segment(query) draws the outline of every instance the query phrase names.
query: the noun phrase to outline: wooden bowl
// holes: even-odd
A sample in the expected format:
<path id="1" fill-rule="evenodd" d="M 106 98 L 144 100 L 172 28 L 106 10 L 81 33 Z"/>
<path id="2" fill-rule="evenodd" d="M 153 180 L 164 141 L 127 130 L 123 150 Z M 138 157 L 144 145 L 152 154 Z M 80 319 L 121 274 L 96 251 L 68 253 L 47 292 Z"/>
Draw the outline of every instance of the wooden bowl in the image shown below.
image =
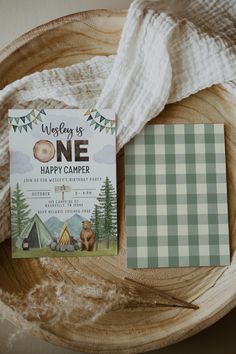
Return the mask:
<path id="1" fill-rule="evenodd" d="M 133 270 L 126 268 L 126 261 L 124 215 L 123 153 L 119 153 L 118 162 L 119 247 L 119 257 L 86 258 L 60 258 L 44 264 L 39 259 L 11 259 L 9 240 L 0 245 L 0 291 L 12 294 L 0 301 L 0 309 L 5 312 L 8 319 L 19 326 L 24 326 L 30 332 L 51 342 L 86 352 L 99 353 L 137 353 L 162 347 L 174 343 L 194 334 L 212 324 L 226 314 L 236 303 L 236 263 L 234 257 L 236 241 L 235 226 L 236 204 L 235 190 L 236 184 L 236 100 L 219 85 L 200 92 L 176 104 L 168 105 L 165 109 L 152 123 L 193 123 L 225 122 L 226 132 L 227 166 L 230 237 L 232 262 L 229 267 L 178 268 Z M 0 54 L 0 69 L 1 87 L 27 74 L 47 68 L 62 67 L 82 61 L 96 55 L 111 55 L 116 51 L 127 11 L 116 11 L 98 10 L 84 12 L 61 18 L 39 27 L 22 36 L 3 50 Z M 82 273 L 91 278 L 125 284 L 129 282 L 123 278 L 129 277 L 187 301 L 192 301 L 199 306 L 198 310 L 175 307 L 148 307 L 144 310 L 137 307 L 132 309 L 128 308 L 113 309 L 93 323 L 84 324 L 79 330 L 75 327 L 76 317 L 72 315 L 67 319 L 68 327 L 63 326 L 47 317 L 50 310 L 54 305 L 52 297 L 48 296 L 46 310 L 41 313 L 36 325 L 30 321 L 35 320 L 33 314 L 25 316 L 24 309 L 27 293 L 38 284 L 44 282 L 52 283 L 56 280 L 69 286 L 82 282 L 78 275 Z M 8 300 L 15 295 L 19 299 L 15 302 Z M 143 296 L 148 296 L 148 290 Z"/>

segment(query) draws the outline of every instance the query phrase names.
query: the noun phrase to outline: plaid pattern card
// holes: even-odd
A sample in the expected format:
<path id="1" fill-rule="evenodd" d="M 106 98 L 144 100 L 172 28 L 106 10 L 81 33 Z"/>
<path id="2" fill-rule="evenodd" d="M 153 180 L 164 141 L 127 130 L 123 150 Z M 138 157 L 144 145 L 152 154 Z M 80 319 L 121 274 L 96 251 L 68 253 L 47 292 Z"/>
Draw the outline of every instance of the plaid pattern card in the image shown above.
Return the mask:
<path id="1" fill-rule="evenodd" d="M 144 268 L 167 267 L 228 265 L 230 261 L 228 222 L 227 195 L 225 156 L 224 129 L 224 124 L 178 124 L 174 125 L 147 125 L 140 134 L 125 146 L 126 225 L 127 235 L 127 255 L 129 268 Z"/>

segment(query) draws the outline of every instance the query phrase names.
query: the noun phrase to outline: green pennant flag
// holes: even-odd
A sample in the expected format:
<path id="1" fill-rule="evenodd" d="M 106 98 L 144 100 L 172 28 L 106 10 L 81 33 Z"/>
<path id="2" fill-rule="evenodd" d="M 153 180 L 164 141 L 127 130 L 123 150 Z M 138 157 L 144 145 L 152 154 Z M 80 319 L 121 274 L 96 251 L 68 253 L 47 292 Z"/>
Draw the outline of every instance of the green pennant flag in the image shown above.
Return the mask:
<path id="1" fill-rule="evenodd" d="M 99 127 L 101 126 L 97 123 L 95 125 L 95 130 Z"/>
<path id="2" fill-rule="evenodd" d="M 31 122 L 37 125 L 38 125 L 38 123 L 37 119 L 36 119 Z"/>
<path id="3" fill-rule="evenodd" d="M 116 130 L 115 128 L 111 128 L 111 133 L 114 134 Z"/>
<path id="4" fill-rule="evenodd" d="M 25 117 L 21 117 L 20 119 L 21 119 L 24 124 L 25 122 Z"/>
<path id="5" fill-rule="evenodd" d="M 106 127 L 106 132 L 107 134 L 110 130 L 110 128 L 108 127 Z"/>
<path id="6" fill-rule="evenodd" d="M 31 128 L 29 129 L 32 129 L 32 122 L 31 122 L 26 125 Z"/>
<path id="7" fill-rule="evenodd" d="M 17 126 L 13 125 L 12 126 L 15 133 L 17 129 Z"/>
<path id="8" fill-rule="evenodd" d="M 28 120 L 29 122 L 31 119 L 31 115 L 29 114 L 27 114 L 26 117 Z"/>
<path id="9" fill-rule="evenodd" d="M 18 125 L 19 122 L 20 117 L 19 119 L 19 117 L 15 117 L 15 120 Z"/>
<path id="10" fill-rule="evenodd" d="M 40 113 L 46 115 L 46 113 L 44 109 L 42 109 L 41 108 Z"/>
<path id="11" fill-rule="evenodd" d="M 30 114 L 34 117 L 37 116 L 35 114 L 35 110 L 32 110 Z"/>
<path id="12" fill-rule="evenodd" d="M 100 125 L 100 133 L 104 128 L 105 130 L 105 126 Z"/>
<path id="13" fill-rule="evenodd" d="M 105 125 L 107 125 L 110 121 L 109 120 L 105 118 Z"/>
<path id="14" fill-rule="evenodd" d="M 100 117 L 100 115 L 98 111 L 97 111 L 95 115 L 95 118 Z"/>
<path id="15" fill-rule="evenodd" d="M 14 118 L 12 117 L 8 117 L 10 123 L 12 123 L 12 122 Z"/>
<path id="16" fill-rule="evenodd" d="M 100 119 L 100 124 L 104 119 L 105 121 L 105 117 L 101 116 Z"/>
<path id="17" fill-rule="evenodd" d="M 93 120 L 93 118 L 90 114 L 89 117 L 88 116 L 87 121 Z"/>
<path id="18" fill-rule="evenodd" d="M 40 113 L 39 113 L 36 118 L 36 120 L 38 120 L 42 122 L 42 119 Z"/>
<path id="19" fill-rule="evenodd" d="M 97 122 L 93 120 L 92 121 L 90 124 L 90 126 L 91 126 Z"/>
<path id="20" fill-rule="evenodd" d="M 23 125 L 24 130 L 27 132 L 27 125 Z"/>
<path id="21" fill-rule="evenodd" d="M 22 128 L 22 126 L 18 126 L 18 128 L 21 134 Z"/>

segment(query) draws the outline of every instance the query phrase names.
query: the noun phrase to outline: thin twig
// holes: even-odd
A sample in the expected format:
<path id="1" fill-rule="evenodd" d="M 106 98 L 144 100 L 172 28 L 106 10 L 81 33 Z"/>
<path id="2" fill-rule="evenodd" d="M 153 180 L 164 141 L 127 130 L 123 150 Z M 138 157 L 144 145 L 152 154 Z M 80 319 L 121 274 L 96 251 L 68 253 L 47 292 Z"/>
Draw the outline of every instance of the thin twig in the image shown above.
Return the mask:
<path id="1" fill-rule="evenodd" d="M 199 306 L 196 305 L 192 303 L 190 303 L 186 301 L 173 296 L 165 292 L 155 288 L 151 286 L 137 281 L 131 278 L 126 277 L 123 279 L 129 282 L 130 282 L 137 287 L 145 289 L 147 289 L 153 293 L 157 295 L 170 302 L 169 304 L 165 303 L 156 303 L 156 306 L 160 305 L 161 306 L 180 307 L 195 309 L 199 309 Z"/>

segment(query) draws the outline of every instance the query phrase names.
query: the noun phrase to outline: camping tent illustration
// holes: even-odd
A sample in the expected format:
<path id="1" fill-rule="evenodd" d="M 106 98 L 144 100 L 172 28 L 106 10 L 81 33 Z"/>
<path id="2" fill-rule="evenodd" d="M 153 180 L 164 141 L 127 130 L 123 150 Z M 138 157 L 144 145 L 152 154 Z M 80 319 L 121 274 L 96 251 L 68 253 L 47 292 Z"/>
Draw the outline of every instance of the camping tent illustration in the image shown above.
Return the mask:
<path id="1" fill-rule="evenodd" d="M 17 240 L 16 245 L 18 248 L 22 248 L 22 241 L 26 239 L 29 245 L 29 248 L 43 248 L 47 247 L 50 241 L 52 241 L 52 237 L 49 231 L 41 219 L 37 214 L 33 214 L 35 215 L 31 218 L 22 231 L 18 239 Z"/>
<path id="2" fill-rule="evenodd" d="M 58 239 L 58 244 L 63 245 L 71 245 L 75 243 L 75 242 L 73 238 L 70 234 L 68 227 L 66 223 L 64 223 L 60 233 L 60 235 Z"/>

